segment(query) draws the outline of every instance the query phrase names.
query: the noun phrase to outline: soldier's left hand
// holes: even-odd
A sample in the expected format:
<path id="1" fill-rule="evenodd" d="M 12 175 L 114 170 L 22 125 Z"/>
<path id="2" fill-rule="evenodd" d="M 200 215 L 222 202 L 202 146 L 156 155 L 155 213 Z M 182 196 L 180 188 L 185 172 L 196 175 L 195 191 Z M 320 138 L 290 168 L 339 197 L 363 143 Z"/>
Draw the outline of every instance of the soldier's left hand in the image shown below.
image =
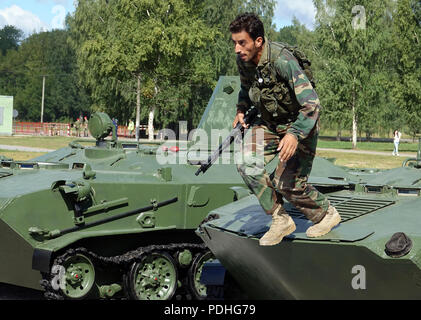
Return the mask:
<path id="1" fill-rule="evenodd" d="M 280 151 L 279 156 L 279 158 L 281 162 L 285 162 L 289 160 L 294 154 L 296 150 L 298 145 L 298 141 L 296 137 L 292 134 L 288 133 L 282 138 L 278 146 L 277 151 Z"/>

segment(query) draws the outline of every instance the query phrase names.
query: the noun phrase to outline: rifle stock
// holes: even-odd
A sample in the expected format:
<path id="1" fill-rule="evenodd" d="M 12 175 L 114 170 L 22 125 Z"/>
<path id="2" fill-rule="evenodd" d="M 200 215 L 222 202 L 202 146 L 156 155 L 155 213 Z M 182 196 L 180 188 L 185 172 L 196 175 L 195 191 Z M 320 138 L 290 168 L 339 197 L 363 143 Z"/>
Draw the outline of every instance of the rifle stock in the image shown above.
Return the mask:
<path id="1" fill-rule="evenodd" d="M 224 150 L 229 147 L 236 137 L 243 132 L 243 127 L 239 122 L 234 129 L 230 133 L 226 139 L 220 144 L 217 150 L 216 150 L 210 155 L 205 163 L 201 163 L 201 165 L 195 174 L 197 177 L 201 172 L 205 173 L 213 164 L 219 157 Z M 257 108 L 251 108 L 248 112 L 244 119 L 245 123 L 250 124 L 258 114 Z"/>

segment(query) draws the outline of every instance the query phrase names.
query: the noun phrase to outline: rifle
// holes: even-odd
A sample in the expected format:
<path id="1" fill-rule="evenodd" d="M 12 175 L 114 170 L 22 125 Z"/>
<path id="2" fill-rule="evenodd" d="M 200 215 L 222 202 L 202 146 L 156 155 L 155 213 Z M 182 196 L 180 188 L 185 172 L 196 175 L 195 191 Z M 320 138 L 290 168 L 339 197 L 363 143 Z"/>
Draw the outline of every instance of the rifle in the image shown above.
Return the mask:
<path id="1" fill-rule="evenodd" d="M 213 164 L 227 147 L 229 147 L 234 140 L 238 136 L 244 131 L 242 124 L 238 122 L 236 126 L 230 133 L 226 139 L 219 145 L 218 149 L 213 152 L 208 158 L 206 162 L 202 163 L 200 167 L 195 174 L 197 177 L 201 172 L 205 173 Z M 250 109 L 244 119 L 245 124 L 250 124 L 254 120 L 258 113 L 257 107 L 253 107 L 255 108 Z"/>

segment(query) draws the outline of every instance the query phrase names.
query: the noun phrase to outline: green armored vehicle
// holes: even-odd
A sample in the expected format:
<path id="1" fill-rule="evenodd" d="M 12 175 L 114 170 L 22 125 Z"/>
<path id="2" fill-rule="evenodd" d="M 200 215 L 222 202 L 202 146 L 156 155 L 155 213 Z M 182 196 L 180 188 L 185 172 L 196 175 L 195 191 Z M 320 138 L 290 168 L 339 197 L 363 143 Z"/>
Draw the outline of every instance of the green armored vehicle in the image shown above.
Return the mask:
<path id="1" fill-rule="evenodd" d="M 341 215 L 341 223 L 324 236 L 317 238 L 307 238 L 306 230 L 312 223 L 287 201 L 284 207 L 296 223 L 297 229 L 276 246 L 259 246 L 259 240 L 270 226 L 271 218 L 265 214 L 255 196 L 246 196 L 237 201 L 211 211 L 207 222 L 200 227 L 197 232 L 227 271 L 221 271 L 218 279 L 208 284 L 208 292 L 216 292 L 215 298 L 224 298 L 277 299 L 421 299 L 421 147 L 416 158 L 405 160 L 402 167 L 388 170 L 348 170 L 334 165 L 327 160 L 316 157 L 309 182 L 326 195 Z M 203 278 L 208 272 L 208 261 L 203 270 Z M 224 276 L 230 283 L 224 283 Z"/>
<path id="2" fill-rule="evenodd" d="M 193 139 L 194 145 L 187 151 L 187 142 L 166 140 L 165 143 L 145 144 L 117 139 L 115 128 L 109 116 L 103 113 L 95 113 L 89 121 L 89 129 L 95 140 L 91 147 L 77 140 L 68 146 L 29 161 L 22 162 L 0 157 L 0 255 L 0 282 L 44 291 L 47 298 L 60 299 L 105 298 L 158 299 L 201 299 L 206 296 L 206 289 L 199 281 L 202 264 L 212 256 L 195 232 L 209 211 L 228 203 L 246 193 L 242 180 L 232 165 L 212 167 L 206 176 L 194 176 L 200 155 L 196 155 L 198 145 L 205 145 L 208 152 L 207 140 L 199 141 Z M 200 128 L 207 132 L 229 127 L 235 112 L 234 107 L 239 88 L 237 78 L 221 77 L 200 123 Z M 217 132 L 228 134 L 228 129 Z M 220 143 L 217 137 L 213 145 Z"/>

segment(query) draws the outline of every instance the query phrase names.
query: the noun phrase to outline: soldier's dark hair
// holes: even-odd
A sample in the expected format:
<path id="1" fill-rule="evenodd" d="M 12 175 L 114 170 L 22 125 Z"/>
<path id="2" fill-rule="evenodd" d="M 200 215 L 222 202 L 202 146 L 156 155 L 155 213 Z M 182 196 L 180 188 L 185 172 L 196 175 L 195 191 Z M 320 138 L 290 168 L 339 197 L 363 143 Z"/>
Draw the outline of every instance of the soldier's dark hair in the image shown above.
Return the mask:
<path id="1" fill-rule="evenodd" d="M 262 22 L 255 13 L 244 13 L 237 16 L 229 25 L 229 29 L 231 33 L 238 33 L 242 31 L 246 31 L 250 36 L 255 41 L 258 37 L 262 37 L 264 43 L 264 27 Z"/>

